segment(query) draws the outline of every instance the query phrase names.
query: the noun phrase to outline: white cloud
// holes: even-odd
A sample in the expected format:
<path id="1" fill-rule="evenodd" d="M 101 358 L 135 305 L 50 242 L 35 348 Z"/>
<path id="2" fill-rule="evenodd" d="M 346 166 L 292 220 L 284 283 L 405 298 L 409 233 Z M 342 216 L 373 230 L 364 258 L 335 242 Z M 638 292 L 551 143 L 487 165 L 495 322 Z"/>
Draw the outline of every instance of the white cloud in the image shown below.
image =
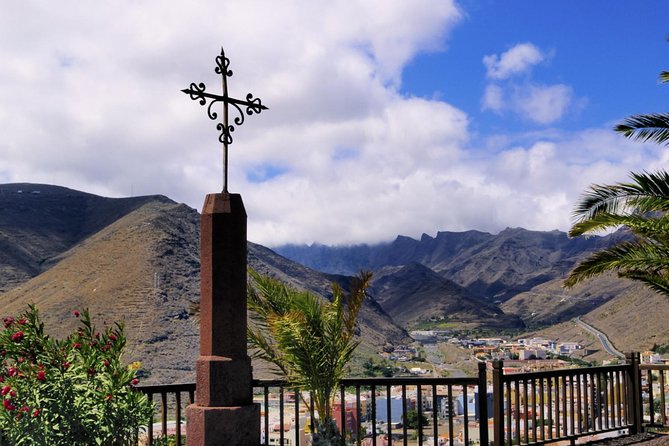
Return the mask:
<path id="1" fill-rule="evenodd" d="M 563 118 L 569 110 L 576 109 L 584 103 L 584 99 L 576 99 L 572 88 L 564 84 L 554 84 L 550 85 L 540 84 L 532 81 L 529 75 L 532 67 L 548 59 L 549 55 L 543 53 L 534 45 L 529 42 L 517 45 L 500 55 L 487 55 L 482 59 L 487 71 L 487 77 L 492 80 L 486 85 L 481 103 L 482 110 L 489 110 L 499 114 L 510 112 L 524 120 L 543 125 L 552 124 Z M 526 78 L 519 80 L 513 79 L 523 73 L 529 73 Z"/>
<path id="2" fill-rule="evenodd" d="M 505 108 L 504 99 L 504 93 L 502 89 L 499 85 L 494 84 L 490 84 L 486 86 L 484 96 L 482 102 L 483 110 L 491 110 L 496 112 L 500 112 Z"/>
<path id="3" fill-rule="evenodd" d="M 534 45 L 530 43 L 520 43 L 500 55 L 494 54 L 484 56 L 483 62 L 487 70 L 487 76 L 492 79 L 501 80 L 529 71 L 533 66 L 538 64 L 545 60 L 546 56 Z"/>
<path id="4" fill-rule="evenodd" d="M 516 89 L 513 99 L 513 106 L 514 111 L 530 120 L 542 124 L 550 124 L 557 121 L 563 117 L 572 103 L 573 99 L 573 92 L 571 87 L 561 84 L 547 86 L 533 85 L 526 85 Z"/>
<path id="5" fill-rule="evenodd" d="M 575 100 L 572 88 L 564 84 L 546 85 L 538 85 L 527 82 L 522 84 L 507 84 L 503 87 L 497 84 L 490 84 L 486 86 L 482 102 L 482 110 L 489 110 L 501 114 L 510 112 L 524 120 L 543 125 L 555 123 L 564 117 L 569 111 L 578 109 L 578 101 Z"/>
<path id="6" fill-rule="evenodd" d="M 221 44 L 225 45 L 235 75 L 228 81 L 232 95 L 242 96 L 250 91 L 271 108 L 237 129 L 230 151 L 230 191 L 242 192 L 249 217 L 249 239 L 269 246 L 290 242 L 352 243 L 388 240 L 398 234 L 417 236 L 426 231 L 475 229 L 495 231 L 511 225 L 537 229 L 567 228 L 570 203 L 590 181 L 623 180 L 625 171 L 660 159 L 654 148 L 641 151 L 605 132 L 593 131 L 567 137 L 539 135 L 517 143 L 508 135 L 498 138 L 492 154 L 472 146 L 469 115 L 445 102 L 400 96 L 401 71 L 418 52 L 440 48 L 462 14 L 453 2 L 442 0 L 357 0 L 295 0 L 278 3 L 268 0 L 195 1 L 187 4 L 154 0 L 84 3 L 65 0 L 57 3 L 20 2 L 0 14 L 0 129 L 0 182 L 46 182 L 110 196 L 162 194 L 200 209 L 205 194 L 221 190 L 221 163 L 215 123 L 207 119 L 205 109 L 178 91 L 193 82 L 205 82 L 209 91 L 219 88 L 220 80 L 212 70 Z M 523 112 L 510 82 L 499 78 L 491 88 L 488 106 L 497 112 Z M 543 121 L 552 119 L 551 108 L 565 109 L 555 93 L 542 100 L 539 92 L 526 98 Z M 501 55 L 495 63 L 497 76 L 531 62 L 512 63 L 512 57 Z"/>

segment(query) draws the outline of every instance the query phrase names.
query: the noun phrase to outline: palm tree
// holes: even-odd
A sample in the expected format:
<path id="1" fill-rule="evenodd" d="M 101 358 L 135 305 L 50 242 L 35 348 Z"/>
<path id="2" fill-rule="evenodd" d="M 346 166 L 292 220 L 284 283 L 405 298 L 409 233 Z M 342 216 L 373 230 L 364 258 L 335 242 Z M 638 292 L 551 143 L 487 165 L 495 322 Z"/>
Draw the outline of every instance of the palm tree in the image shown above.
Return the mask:
<path id="1" fill-rule="evenodd" d="M 608 185 L 593 185 L 582 197 L 574 211 L 576 221 L 568 234 L 573 237 L 614 229 L 618 227 L 626 227 L 633 236 L 631 240 L 621 242 L 609 248 L 599 251 L 580 263 L 570 273 L 563 284 L 568 287 L 608 271 L 616 271 L 619 276 L 639 281 L 658 292 L 669 296 L 669 174 L 665 171 L 630 173 L 632 181 Z M 669 146 L 669 113 L 655 113 L 630 116 L 614 129 L 627 138 L 643 141 L 650 141 Z M 663 71 L 659 76 L 660 82 L 669 82 L 669 72 Z"/>
<path id="2" fill-rule="evenodd" d="M 625 241 L 595 253 L 580 263 L 570 273 L 564 284 L 569 287 L 607 271 L 616 271 L 619 276 L 643 282 L 654 290 L 669 296 L 669 213 L 669 173 L 661 171 L 654 173 L 631 173 L 632 182 L 593 186 L 582 198 L 574 212 L 579 219 L 570 230 L 569 235 L 573 237 L 613 229 L 622 226 L 627 227 L 633 236 L 631 240 Z"/>
<path id="3" fill-rule="evenodd" d="M 275 279 L 250 271 L 252 285 L 249 289 L 248 300 L 251 322 L 248 329 L 248 340 L 254 351 L 253 356 L 270 362 L 285 376 L 290 385 L 299 391 L 309 391 L 312 395 L 314 409 L 318 412 L 319 420 L 315 425 L 316 433 L 327 437 L 327 444 L 335 444 L 338 433 L 333 420 L 333 402 L 336 390 L 346 371 L 346 366 L 359 342 L 355 338 L 358 313 L 362 306 L 371 277 L 371 272 L 362 272 L 352 280 L 350 295 L 345 295 L 339 285 L 332 284 L 333 300 L 328 301 L 308 292 L 296 290 Z"/>

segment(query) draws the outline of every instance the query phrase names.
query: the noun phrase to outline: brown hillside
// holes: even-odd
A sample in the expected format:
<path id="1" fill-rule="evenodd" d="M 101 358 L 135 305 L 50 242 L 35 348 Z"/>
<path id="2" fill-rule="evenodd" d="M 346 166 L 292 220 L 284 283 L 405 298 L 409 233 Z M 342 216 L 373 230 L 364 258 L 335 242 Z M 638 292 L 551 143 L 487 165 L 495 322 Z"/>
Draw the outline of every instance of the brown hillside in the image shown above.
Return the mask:
<path id="1" fill-rule="evenodd" d="M 624 352 L 649 350 L 655 344 L 669 344 L 669 299 L 638 284 L 635 284 L 620 295 L 590 312 L 582 318 L 585 322 L 597 328 L 606 334 L 618 350 Z"/>
<path id="2" fill-rule="evenodd" d="M 572 317 L 581 316 L 582 320 L 606 334 L 615 347 L 622 352 L 649 350 L 655 344 L 669 344 L 669 300 L 639 284 L 632 281 L 618 278 L 613 275 L 607 275 L 599 278 L 590 280 L 572 289 L 567 290 L 562 287 L 562 280 L 553 281 L 536 287 L 511 299 L 503 305 L 504 311 L 518 314 L 528 322 L 536 326 L 556 324 L 537 332 L 538 335 L 567 340 L 581 342 L 586 338 L 592 341 L 583 343 L 589 348 L 601 351 L 588 359 L 602 360 L 608 357 L 597 340 L 571 321 Z"/>
<path id="3" fill-rule="evenodd" d="M 197 321 L 189 316 L 189 310 L 199 287 L 198 273 L 199 265 L 193 263 L 192 243 L 181 243 L 177 229 L 165 224 L 165 219 L 185 219 L 195 226 L 197 214 L 185 205 L 152 202 L 127 215 L 60 256 L 60 262 L 42 274 L 1 296 L 3 314 L 15 314 L 23 310 L 30 303 L 36 304 L 50 333 L 61 335 L 75 326 L 76 321 L 72 314 L 75 309 L 89 308 L 99 325 L 111 321 L 125 321 L 129 340 L 129 360 L 141 360 L 144 370 L 150 371 L 149 381 L 157 380 L 175 382 L 188 378 L 198 343 Z M 173 269 L 160 261 L 168 255 L 172 259 L 179 259 L 179 268 Z"/>
<path id="4" fill-rule="evenodd" d="M 611 274 L 587 281 L 575 288 L 567 289 L 563 287 L 563 278 L 557 278 L 536 286 L 530 290 L 516 295 L 500 305 L 504 312 L 517 315 L 523 319 L 528 326 L 533 327 L 555 324 L 572 319 L 577 316 L 584 315 L 606 302 L 626 291 L 635 285 L 630 281 L 622 280 Z"/>
<path id="5" fill-rule="evenodd" d="M 125 215 L 149 202 L 155 201 L 174 203 L 163 196 L 150 196 L 115 199 L 102 197 L 62 187 L 40 184 L 17 183 L 13 184 L 0 184 L 0 293 L 9 290 L 53 266 L 53 258 Z"/>
<path id="6" fill-rule="evenodd" d="M 194 380 L 193 370 L 199 343 L 198 307 L 199 297 L 199 215 L 194 209 L 158 198 L 132 211 L 70 249 L 52 257 L 49 262 L 52 266 L 42 273 L 5 293 L 0 295 L 0 315 L 20 313 L 31 303 L 36 304 L 50 333 L 62 337 L 77 324 L 72 312 L 88 307 L 98 324 L 119 320 L 125 323 L 129 340 L 128 361 L 141 360 L 143 370 L 149 374 L 145 383 L 169 383 Z M 249 265 L 264 274 L 270 274 L 299 288 L 308 289 L 328 299 L 333 279 L 345 283 L 349 278 L 331 276 L 311 270 L 284 258 L 264 247 L 249 242 Z M 361 311 L 360 331 L 363 349 L 375 351 L 387 342 L 409 342 L 411 338 L 370 298 Z M 259 377 L 267 377 L 267 368 L 260 364 L 254 364 L 254 373 Z"/>

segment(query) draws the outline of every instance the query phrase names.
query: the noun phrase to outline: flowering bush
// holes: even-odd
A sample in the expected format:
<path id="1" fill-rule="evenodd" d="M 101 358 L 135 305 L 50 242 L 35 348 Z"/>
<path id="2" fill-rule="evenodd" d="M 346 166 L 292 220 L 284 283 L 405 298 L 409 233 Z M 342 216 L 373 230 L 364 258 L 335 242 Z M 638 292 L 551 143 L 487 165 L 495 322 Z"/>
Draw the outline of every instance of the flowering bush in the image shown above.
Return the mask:
<path id="1" fill-rule="evenodd" d="M 79 328 L 65 339 L 55 340 L 46 335 L 36 308 L 32 306 L 19 318 L 9 317 L 4 318 L 4 328 L 0 333 L 0 353 L 2 361 L 0 368 L 0 396 L 4 405 L 0 408 L 0 429 L 3 441 L 12 445 L 123 446 L 131 444 L 136 438 L 139 427 L 148 424 L 154 406 L 143 393 L 132 390 L 138 382 L 135 367 L 127 367 L 120 361 L 126 342 L 122 324 L 117 323 L 99 333 L 92 324 L 88 311 L 75 312 L 73 316 L 81 318 Z"/>

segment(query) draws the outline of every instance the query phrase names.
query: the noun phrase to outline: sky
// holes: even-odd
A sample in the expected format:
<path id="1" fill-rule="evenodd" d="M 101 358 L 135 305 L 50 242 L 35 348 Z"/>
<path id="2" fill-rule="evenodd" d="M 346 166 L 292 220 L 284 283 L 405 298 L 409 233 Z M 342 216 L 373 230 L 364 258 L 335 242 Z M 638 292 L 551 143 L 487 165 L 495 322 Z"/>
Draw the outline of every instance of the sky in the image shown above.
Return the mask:
<path id="1" fill-rule="evenodd" d="M 229 191 L 242 194 L 248 216 L 248 240 L 271 247 L 289 243 L 337 245 L 391 241 L 399 234 L 416 238 L 442 231 L 477 230 L 496 233 L 508 227 L 567 231 L 576 201 L 590 185 L 627 181 L 629 172 L 669 168 L 669 148 L 630 141 L 612 131 L 613 126 L 631 114 L 667 111 L 669 86 L 658 83 L 658 72 L 669 69 L 668 1 L 494 0 L 242 0 L 177 2 L 173 0 L 20 2 L 0 2 L 0 183 L 49 183 L 110 197 L 161 194 L 200 210 L 206 194 L 222 191 L 221 147 L 215 122 L 208 119 L 206 109 L 179 91 L 202 81 L 212 93 L 219 91 L 221 79 L 214 71 L 216 57 L 224 46 L 233 75 L 228 78 L 229 94 L 243 99 L 250 92 L 270 109 L 249 117 L 235 130 L 230 151 Z"/>

